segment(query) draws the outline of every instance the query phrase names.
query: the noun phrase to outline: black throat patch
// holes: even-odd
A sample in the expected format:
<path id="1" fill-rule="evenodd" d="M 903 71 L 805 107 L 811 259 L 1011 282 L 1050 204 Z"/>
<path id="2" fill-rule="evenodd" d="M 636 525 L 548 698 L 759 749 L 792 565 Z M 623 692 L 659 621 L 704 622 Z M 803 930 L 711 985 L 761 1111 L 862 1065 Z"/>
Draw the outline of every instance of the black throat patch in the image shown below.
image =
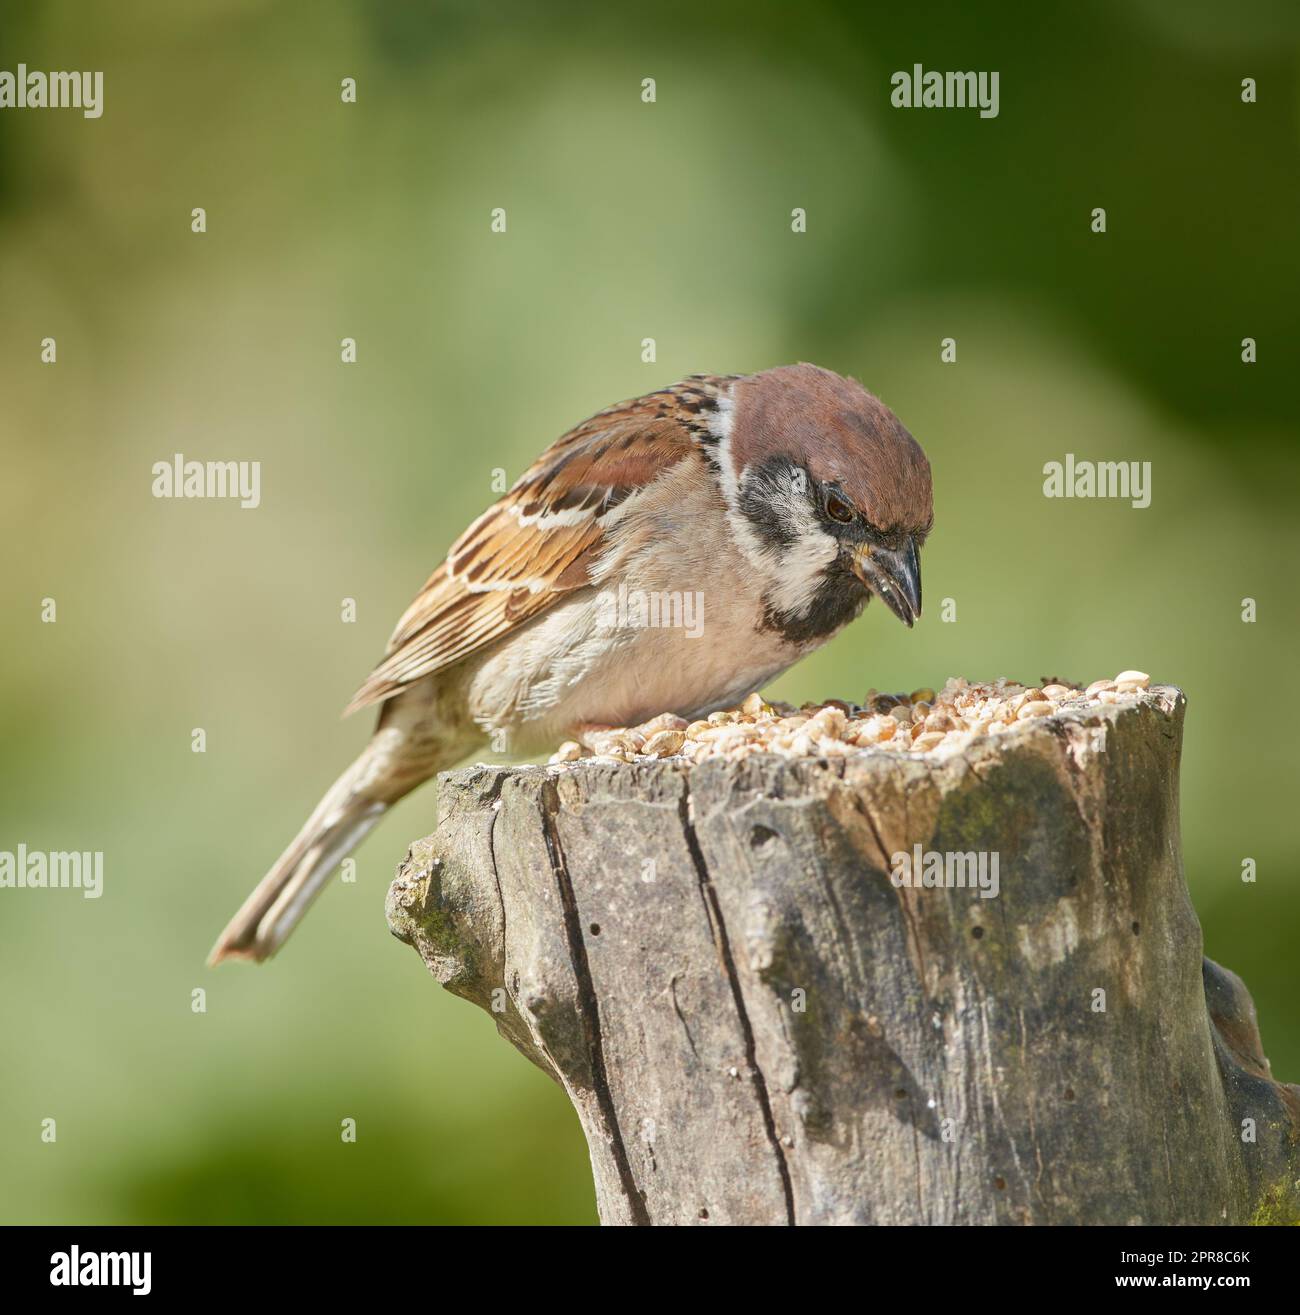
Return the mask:
<path id="1" fill-rule="evenodd" d="M 774 631 L 791 644 L 801 645 L 825 641 L 860 615 L 870 598 L 870 591 L 844 566 L 837 561 L 829 569 L 814 595 L 811 606 L 802 614 L 778 611 L 769 605 L 764 612 L 763 629 Z"/>

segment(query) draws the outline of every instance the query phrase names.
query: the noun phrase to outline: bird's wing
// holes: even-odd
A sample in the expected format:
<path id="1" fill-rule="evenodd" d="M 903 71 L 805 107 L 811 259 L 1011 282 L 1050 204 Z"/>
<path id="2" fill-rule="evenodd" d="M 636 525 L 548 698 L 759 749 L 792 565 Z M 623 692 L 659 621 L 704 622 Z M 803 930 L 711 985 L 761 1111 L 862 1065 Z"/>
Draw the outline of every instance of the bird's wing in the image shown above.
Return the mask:
<path id="1" fill-rule="evenodd" d="M 345 714 L 391 697 L 406 685 L 473 654 L 550 607 L 570 591 L 590 584 L 590 569 L 603 548 L 606 532 L 650 484 L 693 452 L 707 429 L 705 415 L 730 377 L 695 376 L 676 385 L 606 409 L 562 436 L 526 471 L 516 484 L 461 535 L 398 622 L 385 656 L 351 700 Z"/>

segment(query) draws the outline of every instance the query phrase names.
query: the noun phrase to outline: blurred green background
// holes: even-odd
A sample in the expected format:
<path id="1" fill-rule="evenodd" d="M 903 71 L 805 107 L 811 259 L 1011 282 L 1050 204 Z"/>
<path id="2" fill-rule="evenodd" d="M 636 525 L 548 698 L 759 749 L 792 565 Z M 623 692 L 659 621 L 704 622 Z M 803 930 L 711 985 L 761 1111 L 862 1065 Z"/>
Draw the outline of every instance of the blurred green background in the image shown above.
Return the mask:
<path id="1" fill-rule="evenodd" d="M 337 713 L 382 650 L 392 623 L 461 527 L 490 500 L 494 467 L 515 476 L 550 439 L 600 407 L 698 371 L 749 371 L 803 358 L 857 376 L 895 408 L 936 468 L 936 527 L 925 555 L 927 616 L 910 634 L 878 608 L 769 691 L 792 700 L 941 683 L 947 675 L 1093 678 L 1136 666 L 1189 694 L 1183 785 L 1186 868 L 1210 953 L 1245 977 L 1277 1075 L 1300 1081 L 1300 848 L 1289 812 L 1296 782 L 1297 367 L 1300 7 L 1288 3 L 888 4 L 525 4 L 122 0 L 112 5 L 4 2 L 0 68 L 104 69 L 105 114 L 0 111 L 0 509 L 6 526 L 0 848 L 105 850 L 105 895 L 0 891 L 0 1218 L 7 1222 L 593 1222 L 585 1146 L 566 1099 L 385 932 L 382 897 L 407 841 L 433 828 L 433 789 L 409 798 L 361 850 L 357 884 L 332 886 L 282 956 L 264 969 L 202 967 L 215 935 L 370 729 Z M 172 455 L 262 461 L 263 506 L 152 499 L 150 467 Z M 1065 455 L 1153 462 L 1153 505 L 1043 499 L 1041 465 Z M 913 66 L 1000 71 L 1001 114 L 890 109 L 889 74 Z M 342 337 L 358 339 L 358 364 L 339 363 Z M 40 364 L 42 337 L 57 338 L 58 364 Z M 1241 103 L 1241 78 L 1258 79 L 1258 104 Z M 957 339 L 957 364 L 940 364 L 941 338 Z M 1258 364 L 1240 362 L 1244 336 L 1259 340 Z M 358 623 L 340 623 L 342 598 L 358 599 Z M 357 1119 L 357 1144 L 340 1143 L 341 1118 Z M 190 233 L 194 206 L 208 209 L 208 233 Z M 1258 599 L 1259 622 L 1241 623 L 1242 598 Z M 495 206 L 507 208 L 508 233 L 488 231 Z M 1258 884 L 1240 882 L 1244 856 L 1258 860 Z M 57 599 L 58 624 L 40 624 L 44 597 Z M 1089 231 L 1094 206 L 1107 208 L 1108 233 Z M 207 729 L 208 753 L 191 753 L 191 728 Z"/>

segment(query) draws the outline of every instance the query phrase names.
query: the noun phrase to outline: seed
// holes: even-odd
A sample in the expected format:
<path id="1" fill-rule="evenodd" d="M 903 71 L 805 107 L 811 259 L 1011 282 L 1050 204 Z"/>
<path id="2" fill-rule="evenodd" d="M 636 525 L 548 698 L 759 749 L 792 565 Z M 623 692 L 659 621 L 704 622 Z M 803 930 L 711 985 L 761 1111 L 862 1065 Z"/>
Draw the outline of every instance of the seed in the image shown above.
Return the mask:
<path id="1" fill-rule="evenodd" d="M 611 730 L 592 733 L 586 737 L 588 745 L 598 755 L 608 756 L 614 754 L 628 755 L 637 751 L 642 743 L 640 736 L 629 730 Z"/>
<path id="2" fill-rule="evenodd" d="M 807 729 L 810 734 L 839 736 L 845 729 L 847 718 L 844 712 L 838 708 L 829 706 L 824 708 L 809 721 Z"/>
<path id="3" fill-rule="evenodd" d="M 1046 700 L 1036 700 L 1024 703 L 1016 714 L 1018 720 L 1025 720 L 1035 717 L 1049 715 L 1054 711 L 1052 703 Z"/>
<path id="4" fill-rule="evenodd" d="M 1110 704 L 1115 704 L 1120 702 L 1123 697 L 1117 690 L 1102 690 L 1096 696 L 1099 702 Z"/>
<path id="5" fill-rule="evenodd" d="M 888 715 L 899 723 L 910 722 L 911 718 L 911 712 L 909 708 L 898 704 L 895 704 L 888 709 Z"/>
<path id="6" fill-rule="evenodd" d="M 707 720 L 710 724 L 717 725 L 733 723 L 737 720 L 737 715 L 735 712 L 726 710 L 720 710 L 712 712 L 708 715 Z"/>
<path id="7" fill-rule="evenodd" d="M 684 730 L 688 727 L 685 719 L 672 713 L 663 713 L 640 725 L 636 728 L 642 735 L 648 738 L 661 731 L 670 730 Z"/>
<path id="8" fill-rule="evenodd" d="M 576 741 L 566 741 L 560 745 L 556 752 L 550 757 L 550 762 L 555 763 L 574 761 L 582 758 L 582 748 Z"/>
<path id="9" fill-rule="evenodd" d="M 911 692 L 910 700 L 914 705 L 921 702 L 932 704 L 935 700 L 935 691 L 927 687 L 922 687 Z"/>
<path id="10" fill-rule="evenodd" d="M 1151 679 L 1147 673 L 1133 670 L 1127 670 L 1119 674 L 1113 679 L 1117 688 L 1122 685 L 1131 683 L 1140 688 L 1148 688 Z"/>
<path id="11" fill-rule="evenodd" d="M 1087 688 L 1085 692 L 1088 697 L 1095 697 L 1104 691 L 1110 691 L 1114 689 L 1115 682 L 1103 679 L 1092 682 Z"/>
<path id="12" fill-rule="evenodd" d="M 927 731 L 918 736 L 913 742 L 912 747 L 917 752 L 927 752 L 935 748 L 943 742 L 946 737 L 945 733 L 940 731 Z"/>
<path id="13" fill-rule="evenodd" d="M 686 728 L 686 732 L 688 736 L 693 738 L 698 736 L 700 732 L 710 728 L 710 723 L 705 720 L 697 720 L 689 724 Z"/>
<path id="14" fill-rule="evenodd" d="M 770 711 L 769 707 L 758 692 L 754 692 L 745 699 L 741 706 L 743 712 L 753 716 Z"/>
<path id="15" fill-rule="evenodd" d="M 652 735 L 646 742 L 642 751 L 646 755 L 658 758 L 663 758 L 677 754 L 685 741 L 685 734 L 683 730 L 677 729 L 667 729 Z"/>
<path id="16" fill-rule="evenodd" d="M 1057 701 L 1069 698 L 1078 692 L 1067 686 L 1059 684 L 1048 684 L 1043 687 L 1042 693 L 1049 698 Z"/>

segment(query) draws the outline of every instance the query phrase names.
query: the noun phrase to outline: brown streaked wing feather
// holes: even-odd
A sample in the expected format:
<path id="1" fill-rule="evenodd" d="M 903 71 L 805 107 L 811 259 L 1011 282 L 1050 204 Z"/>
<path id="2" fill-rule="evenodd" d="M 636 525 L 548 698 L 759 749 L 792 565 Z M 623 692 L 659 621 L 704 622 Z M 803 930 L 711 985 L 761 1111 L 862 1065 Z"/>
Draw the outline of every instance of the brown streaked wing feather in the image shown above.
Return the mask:
<path id="1" fill-rule="evenodd" d="M 724 380 L 698 377 L 598 413 L 554 442 L 509 491 L 462 534 L 397 623 L 385 657 L 351 700 L 345 714 L 392 696 L 405 685 L 456 662 L 495 641 L 554 604 L 569 591 L 589 583 L 589 567 L 604 544 L 600 518 L 693 451 L 699 401 Z"/>

